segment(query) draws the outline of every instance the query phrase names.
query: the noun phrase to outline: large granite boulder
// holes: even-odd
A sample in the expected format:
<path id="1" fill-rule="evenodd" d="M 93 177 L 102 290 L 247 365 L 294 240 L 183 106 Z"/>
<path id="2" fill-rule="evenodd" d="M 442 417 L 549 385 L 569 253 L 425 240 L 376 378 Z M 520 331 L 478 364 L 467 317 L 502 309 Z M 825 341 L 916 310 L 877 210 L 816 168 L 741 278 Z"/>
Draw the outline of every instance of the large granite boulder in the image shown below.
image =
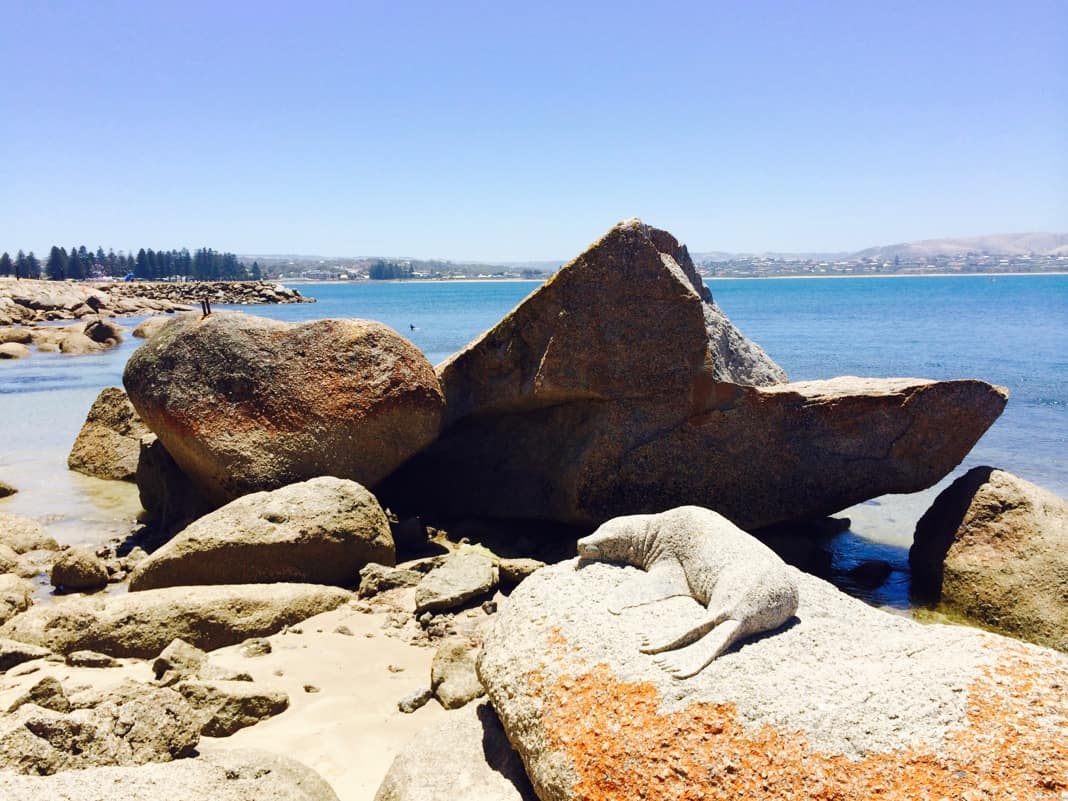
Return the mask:
<path id="1" fill-rule="evenodd" d="M 200 721 L 192 707 L 173 690 L 135 682 L 127 682 L 115 690 L 95 697 L 88 708 L 56 710 L 32 703 L 21 704 L 11 715 L 0 719 L 0 768 L 28 774 L 48 775 L 61 771 L 107 765 L 139 765 L 185 757 L 192 754 L 200 738 Z"/>
<path id="2" fill-rule="evenodd" d="M 376 794 L 374 801 L 528 801 L 537 801 L 520 759 L 511 747 L 491 706 L 483 702 L 451 714 L 413 739 L 394 760 Z"/>
<path id="3" fill-rule="evenodd" d="M 918 523 L 909 556 L 915 588 L 921 596 L 938 602 L 938 610 L 994 630 L 1068 652 L 1068 501 L 1005 471 L 977 466 L 944 490 Z"/>
<path id="4" fill-rule="evenodd" d="M 312 616 L 335 608 L 350 600 L 351 593 L 338 588 L 306 584 L 281 583 L 265 585 L 231 585 L 200 587 L 173 587 L 106 597 L 76 596 L 60 599 L 48 605 L 33 607 L 0 626 L 0 636 L 48 648 L 64 654 L 80 650 L 91 650 L 117 657 L 153 658 L 177 637 L 206 651 L 241 642 L 250 637 L 265 636 Z"/>
<path id="5" fill-rule="evenodd" d="M 132 767 L 97 767 L 63 772 L 48 776 L 26 776 L 10 773 L 0 773 L 0 797 L 28 801 L 100 801 L 104 799 L 121 799 L 125 801 L 291 801 L 338 801 L 336 794 L 316 772 L 296 761 L 267 752 L 247 750 L 222 751 L 218 750 L 190 759 Z"/>
<path id="6" fill-rule="evenodd" d="M 259 583 L 290 581 L 353 586 L 357 583 L 360 569 L 370 562 L 393 564 L 396 555 L 387 517 L 372 494 L 354 481 L 325 476 L 273 490 L 246 495 L 197 520 L 139 564 L 130 577 L 131 591 L 178 585 Z"/>
<path id="7" fill-rule="evenodd" d="M 713 508 L 750 530 L 788 520 L 822 517 L 863 500 L 889 492 L 912 492 L 930 486 L 956 466 L 1003 409 L 1008 391 L 979 381 L 844 378 L 791 384 L 766 354 L 734 328 L 714 303 L 685 250 L 671 235 L 633 220 L 616 226 L 487 332 L 437 369 L 446 397 L 447 426 L 440 439 L 399 471 L 383 490 L 386 503 L 401 508 L 413 498 L 443 515 L 549 519 L 588 526 L 621 515 L 695 504 Z"/>
<path id="8" fill-rule="evenodd" d="M 660 800 L 703 797 L 706 801 L 828 799 L 842 800 L 1013 797 L 1059 801 L 1068 786 L 1068 708 L 1064 705 L 1068 656 L 967 627 L 922 624 L 877 610 L 847 596 L 821 580 L 788 567 L 800 594 L 796 615 L 788 624 L 737 644 L 691 678 L 677 679 L 658 664 L 660 656 L 640 652 L 648 638 L 664 638 L 705 622 L 710 612 L 691 597 L 677 597 L 611 612 L 612 602 L 641 604 L 661 578 L 630 566 L 573 560 L 543 568 L 525 580 L 496 615 L 479 660 L 479 676 L 542 801 L 601 798 Z"/>
<path id="9" fill-rule="evenodd" d="M 133 354 L 124 370 L 124 384 L 135 408 L 178 465 L 218 506 L 247 493 L 275 488 L 320 475 L 335 475 L 372 487 L 438 435 L 444 400 L 434 370 L 417 348 L 394 331 L 376 322 L 356 320 L 323 320 L 294 325 L 238 313 L 217 312 L 205 317 L 194 314 L 181 315 Z"/>
<path id="10" fill-rule="evenodd" d="M 140 449 L 140 438 L 150 433 L 141 421 L 122 389 L 110 387 L 102 390 L 90 409 L 85 422 L 76 439 L 68 458 L 68 465 L 70 469 L 103 479 L 133 481 L 136 474 Z"/>

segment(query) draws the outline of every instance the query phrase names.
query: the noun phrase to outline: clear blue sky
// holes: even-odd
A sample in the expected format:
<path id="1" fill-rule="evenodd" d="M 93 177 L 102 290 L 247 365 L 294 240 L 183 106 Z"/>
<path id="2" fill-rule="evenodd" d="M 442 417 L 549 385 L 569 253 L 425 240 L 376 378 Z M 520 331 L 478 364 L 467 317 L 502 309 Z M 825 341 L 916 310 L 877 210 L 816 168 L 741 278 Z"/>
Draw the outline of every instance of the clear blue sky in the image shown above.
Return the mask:
<path id="1" fill-rule="evenodd" d="M 0 0 L 0 250 L 35 249 L 39 255 L 54 243 L 121 248 L 207 246 L 244 253 L 301 253 L 515 260 L 569 258 L 620 218 L 637 216 L 674 232 L 695 250 L 838 250 L 924 238 L 1018 231 L 1068 231 L 1068 2 L 646 2 L 195 2 L 60 2 Z"/>

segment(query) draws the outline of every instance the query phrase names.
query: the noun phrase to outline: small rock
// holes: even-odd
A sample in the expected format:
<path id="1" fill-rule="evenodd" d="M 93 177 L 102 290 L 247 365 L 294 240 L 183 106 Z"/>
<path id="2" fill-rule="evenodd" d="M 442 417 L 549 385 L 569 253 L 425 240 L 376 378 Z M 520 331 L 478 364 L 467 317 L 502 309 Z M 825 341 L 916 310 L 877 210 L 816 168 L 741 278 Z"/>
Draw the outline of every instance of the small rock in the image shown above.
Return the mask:
<path id="1" fill-rule="evenodd" d="M 428 688 L 424 688 L 413 692 L 401 699 L 398 703 L 398 708 L 400 712 L 409 714 L 414 712 L 426 704 L 433 696 L 432 690 Z"/>
<path id="2" fill-rule="evenodd" d="M 59 590 L 71 592 L 91 592 L 104 588 L 108 582 L 108 572 L 102 560 L 86 548 L 75 547 L 62 552 L 53 565 L 51 572 L 51 584 Z"/>
<path id="3" fill-rule="evenodd" d="M 498 607 L 497 601 L 489 600 L 482 603 L 481 608 L 484 613 L 488 615 L 496 614 Z"/>
<path id="4" fill-rule="evenodd" d="M 446 562 L 423 577 L 415 589 L 416 612 L 449 610 L 456 608 L 471 600 L 487 594 L 498 584 L 499 572 L 492 559 L 480 553 L 470 552 L 458 552 L 449 558 Z"/>
<path id="5" fill-rule="evenodd" d="M 388 671 L 392 673 L 397 673 L 402 672 L 406 669 L 404 667 L 393 664 L 389 664 L 387 667 Z"/>
<path id="6" fill-rule="evenodd" d="M 17 488 L 6 482 L 0 480 L 0 498 L 8 497 L 18 492 Z"/>
<path id="7" fill-rule="evenodd" d="M 155 679 L 165 686 L 173 685 L 186 679 L 198 677 L 202 667 L 207 659 L 207 654 L 202 650 L 177 637 L 165 648 L 153 662 L 152 667 Z"/>
<path id="8" fill-rule="evenodd" d="M 31 704 L 58 712 L 65 713 L 70 711 L 71 703 L 58 679 L 52 676 L 44 676 L 38 681 L 24 694 L 16 699 L 7 710 L 10 715 L 24 705 Z"/>
<path id="9" fill-rule="evenodd" d="M 30 349 L 23 344 L 12 342 L 8 342 L 0 344 L 0 360 L 7 359 L 19 359 L 27 357 L 31 355 Z"/>
<path id="10" fill-rule="evenodd" d="M 423 575 L 416 571 L 403 568 L 396 568 L 370 562 L 359 571 L 360 581 L 358 591 L 358 598 L 368 598 L 389 590 L 404 587 L 414 587 L 422 580 Z"/>
<path id="11" fill-rule="evenodd" d="M 305 692 L 310 694 L 319 693 L 321 689 L 317 686 L 312 684 L 304 684 L 303 688 Z"/>
<path id="12" fill-rule="evenodd" d="M 346 636 L 354 636 L 352 631 L 345 625 L 339 625 L 334 629 L 334 633 Z"/>
<path id="13" fill-rule="evenodd" d="M 89 650 L 83 650 L 70 653 L 66 658 L 66 663 L 72 667 L 91 668 L 110 668 L 122 666 L 119 661 L 110 656 Z"/>
<path id="14" fill-rule="evenodd" d="M 545 562 L 530 558 L 511 558 L 498 560 L 501 587 L 507 590 L 513 589 L 526 578 L 545 566 Z"/>
<path id="15" fill-rule="evenodd" d="M 35 591 L 33 583 L 12 573 L 0 574 L 0 623 L 5 622 L 13 617 L 29 608 L 32 604 Z M 21 564 L 19 557 L 15 556 L 9 569 L 18 570 Z M 0 545 L 0 551 L 6 550 L 10 553 L 10 549 Z M 4 561 L 3 556 L 0 556 L 0 562 Z"/>
<path id="16" fill-rule="evenodd" d="M 479 650 L 477 646 L 467 640 L 455 639 L 443 644 L 435 654 L 431 668 L 431 690 L 445 709 L 456 709 L 485 694 L 483 687 L 476 674 L 475 667 Z"/>
<path id="17" fill-rule="evenodd" d="M 847 571 L 845 575 L 855 584 L 866 589 L 874 589 L 880 587 L 886 580 L 892 571 L 892 565 L 885 560 L 875 559 L 862 562 Z"/>
<path id="18" fill-rule="evenodd" d="M 245 641 L 240 648 L 240 653 L 246 657 L 255 657 L 264 656 L 272 652 L 272 647 L 270 641 L 264 638 L 252 638 Z"/>
<path id="19" fill-rule="evenodd" d="M 32 660 L 41 659 L 51 654 L 49 649 L 12 640 L 0 638 L 0 673 L 9 671 L 24 663 Z M 33 665 L 34 670 L 38 669 Z M 25 672 L 33 672 L 29 670 Z"/>
<path id="20" fill-rule="evenodd" d="M 284 692 L 263 690 L 244 682 L 214 681 L 183 681 L 175 688 L 200 714 L 202 721 L 201 733 L 206 736 L 223 737 L 285 711 L 289 705 L 289 698 Z"/>

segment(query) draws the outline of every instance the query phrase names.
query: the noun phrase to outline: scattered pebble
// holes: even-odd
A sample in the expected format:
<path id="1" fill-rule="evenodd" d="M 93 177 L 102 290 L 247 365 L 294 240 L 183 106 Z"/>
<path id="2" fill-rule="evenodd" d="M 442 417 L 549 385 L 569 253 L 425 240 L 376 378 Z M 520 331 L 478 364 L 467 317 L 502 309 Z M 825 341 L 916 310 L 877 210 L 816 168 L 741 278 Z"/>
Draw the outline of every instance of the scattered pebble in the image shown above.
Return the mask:
<path id="1" fill-rule="evenodd" d="M 397 673 L 402 672 L 406 669 L 402 666 L 400 666 L 393 664 L 388 664 L 387 669 L 392 673 Z"/>
<path id="2" fill-rule="evenodd" d="M 279 669 L 275 669 L 274 674 L 276 676 L 281 677 L 285 675 L 283 670 Z"/>
<path id="3" fill-rule="evenodd" d="M 490 615 L 495 614 L 498 609 L 498 605 L 496 601 L 491 600 L 487 600 L 480 606 L 485 614 Z"/>
<path id="4" fill-rule="evenodd" d="M 266 638 L 251 638 L 243 643 L 240 648 L 240 653 L 246 657 L 255 657 L 262 656 L 272 653 L 272 648 L 271 644 Z"/>
<path id="5" fill-rule="evenodd" d="M 318 686 L 310 684 L 305 684 L 303 687 L 304 691 L 309 694 L 314 693 L 319 693 L 320 689 Z"/>
<path id="6" fill-rule="evenodd" d="M 353 632 L 347 626 L 343 625 L 339 625 L 334 629 L 334 633 L 346 636 L 353 636 Z"/>

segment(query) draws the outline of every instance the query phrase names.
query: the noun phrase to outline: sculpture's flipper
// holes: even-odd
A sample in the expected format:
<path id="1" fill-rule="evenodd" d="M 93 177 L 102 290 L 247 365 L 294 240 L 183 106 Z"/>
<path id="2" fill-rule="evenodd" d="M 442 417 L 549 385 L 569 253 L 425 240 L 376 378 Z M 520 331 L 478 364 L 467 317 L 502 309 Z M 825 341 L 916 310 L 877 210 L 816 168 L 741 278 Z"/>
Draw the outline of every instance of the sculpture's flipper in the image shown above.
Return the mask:
<path id="1" fill-rule="evenodd" d="M 680 596 L 692 596 L 682 564 L 675 560 L 664 560 L 656 563 L 647 572 L 621 584 L 608 598 L 608 608 L 611 613 L 618 615 L 625 609 L 644 605 Z"/>
<path id="2" fill-rule="evenodd" d="M 710 613 L 706 619 L 700 624 L 670 635 L 656 642 L 653 637 L 644 637 L 640 649 L 641 653 L 654 654 L 682 648 L 704 637 L 718 625 L 727 619 L 729 613 L 725 610 L 720 610 Z"/>
<path id="3" fill-rule="evenodd" d="M 689 678 L 697 674 L 731 646 L 741 636 L 741 622 L 734 620 L 727 620 L 712 629 L 710 633 L 688 646 L 672 652 L 663 654 L 654 660 L 657 665 L 677 679 Z"/>

